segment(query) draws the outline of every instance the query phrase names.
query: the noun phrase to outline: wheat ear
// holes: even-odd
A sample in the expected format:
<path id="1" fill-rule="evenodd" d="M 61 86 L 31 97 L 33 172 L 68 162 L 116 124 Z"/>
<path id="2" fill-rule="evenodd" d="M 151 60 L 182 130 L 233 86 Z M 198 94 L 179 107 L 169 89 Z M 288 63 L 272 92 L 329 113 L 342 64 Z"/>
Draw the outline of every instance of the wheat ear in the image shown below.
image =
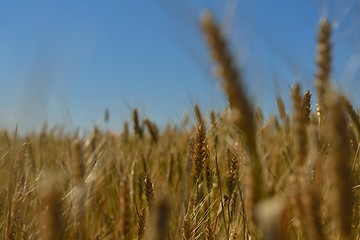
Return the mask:
<path id="1" fill-rule="evenodd" d="M 250 164 L 251 180 L 249 184 L 249 205 L 252 212 L 255 211 L 253 207 L 262 197 L 264 193 L 263 188 L 262 168 L 256 145 L 256 130 L 254 118 L 254 111 L 251 103 L 246 96 L 244 87 L 242 86 L 243 80 L 236 67 L 233 59 L 228 49 L 228 44 L 223 36 L 219 27 L 214 21 L 210 12 L 206 12 L 203 16 L 201 23 L 203 32 L 213 59 L 216 61 L 216 72 L 222 83 L 224 89 L 228 96 L 231 110 L 232 120 L 233 122 L 243 134 L 245 143 L 247 147 L 250 158 Z"/>
<path id="2" fill-rule="evenodd" d="M 317 110 L 319 118 L 319 123 L 321 123 L 324 117 L 325 111 L 326 111 L 326 107 L 324 103 L 325 99 L 324 100 L 326 90 L 329 86 L 330 82 L 331 68 L 332 59 L 331 52 L 332 48 L 330 39 L 331 37 L 331 24 L 325 19 L 321 19 L 319 24 L 317 44 L 317 54 L 316 61 L 317 67 L 315 83 L 316 88 L 317 92 Z"/>

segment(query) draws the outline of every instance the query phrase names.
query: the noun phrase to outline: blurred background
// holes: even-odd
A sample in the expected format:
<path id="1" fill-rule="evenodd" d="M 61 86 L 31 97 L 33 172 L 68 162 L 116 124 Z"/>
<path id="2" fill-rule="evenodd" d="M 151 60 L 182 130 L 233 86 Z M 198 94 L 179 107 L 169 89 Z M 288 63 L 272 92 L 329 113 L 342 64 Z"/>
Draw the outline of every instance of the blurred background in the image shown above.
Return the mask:
<path id="1" fill-rule="evenodd" d="M 355 107 L 359 106 L 360 48 L 360 0 L 336 1 L 315 0 L 278 1 L 257 0 L 239 1 L 235 0 L 217 1 L 204 0 L 200 1 L 180 0 L 133 1 L 129 0 L 113 1 L 61 1 L 39 0 L 20 3 L 14 1 L 0 2 L 0 128 L 13 129 L 18 124 L 20 134 L 40 129 L 45 121 L 51 127 L 58 125 L 69 131 L 79 128 L 86 131 L 97 125 L 101 128 L 118 131 L 122 128 L 122 123 L 131 118 L 131 109 L 138 108 L 141 116 L 147 116 L 161 126 L 180 123 L 186 112 L 191 112 L 193 104 L 198 103 L 203 111 L 207 112 L 213 109 L 220 111 L 228 104 L 219 84 L 212 76 L 212 62 L 206 50 L 199 26 L 199 20 L 203 10 L 208 9 L 212 11 L 230 42 L 232 52 L 244 76 L 249 96 L 253 99 L 254 105 L 262 107 L 265 117 L 276 112 L 276 96 L 281 95 L 290 108 L 290 87 L 297 81 L 301 82 L 303 91 L 309 89 L 313 91 L 315 67 L 316 35 L 317 25 L 321 17 L 327 17 L 333 22 L 334 32 L 332 39 L 334 48 L 333 76 L 335 84 L 353 100 Z M 109 111 L 109 122 L 104 121 L 104 112 Z"/>

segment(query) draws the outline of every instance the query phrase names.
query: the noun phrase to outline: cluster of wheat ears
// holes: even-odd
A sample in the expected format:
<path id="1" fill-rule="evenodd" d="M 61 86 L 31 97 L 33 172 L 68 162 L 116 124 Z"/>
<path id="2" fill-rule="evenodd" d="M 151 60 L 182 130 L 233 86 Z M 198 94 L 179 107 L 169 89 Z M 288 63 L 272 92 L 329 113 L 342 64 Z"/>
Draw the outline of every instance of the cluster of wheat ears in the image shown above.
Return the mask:
<path id="1" fill-rule="evenodd" d="M 129 123 L 125 123 L 122 133 L 100 131 L 96 126 L 89 136 L 81 137 L 76 133 L 64 133 L 57 129 L 47 130 L 21 137 L 16 133 L 0 132 L 0 196 L 0 234 L 2 239 L 207 239 L 360 239 L 360 166 L 359 162 L 360 130 L 359 115 L 348 99 L 333 87 L 331 81 L 331 25 L 326 19 L 319 22 L 315 81 L 316 93 L 316 111 L 311 109 L 311 92 L 301 90 L 300 84 L 295 84 L 291 89 L 293 106 L 291 114 L 286 111 L 281 97 L 277 99 L 279 113 L 265 121 L 259 108 L 255 108 L 246 94 L 241 73 L 236 67 L 224 35 L 210 13 L 205 13 L 201 19 L 201 27 L 216 68 L 216 73 L 229 99 L 229 108 L 220 113 L 211 112 L 208 119 L 198 106 L 194 106 L 194 121 L 183 120 L 182 126 L 169 125 L 160 131 L 153 121 L 139 117 L 137 110 L 133 110 L 132 122 L 133 130 L 129 130 Z"/>

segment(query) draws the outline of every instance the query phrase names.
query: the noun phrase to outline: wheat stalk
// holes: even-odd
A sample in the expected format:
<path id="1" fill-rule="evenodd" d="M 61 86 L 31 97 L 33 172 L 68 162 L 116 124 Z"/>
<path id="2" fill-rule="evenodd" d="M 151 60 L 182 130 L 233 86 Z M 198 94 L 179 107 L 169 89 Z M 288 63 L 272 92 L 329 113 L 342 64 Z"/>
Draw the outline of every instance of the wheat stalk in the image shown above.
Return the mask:
<path id="1" fill-rule="evenodd" d="M 262 199 L 264 194 L 263 178 L 262 173 L 262 167 L 257 150 L 256 139 L 256 129 L 254 119 L 254 111 L 251 103 L 246 96 L 244 87 L 242 86 L 243 80 L 236 67 L 233 58 L 229 52 L 227 43 L 218 26 L 214 21 L 210 12 L 206 12 L 201 19 L 202 29 L 211 54 L 216 63 L 216 72 L 222 83 L 224 89 L 228 96 L 231 110 L 232 120 L 235 125 L 240 129 L 243 134 L 244 139 L 250 158 L 250 180 L 248 184 L 249 190 L 249 203 L 250 211 L 254 212 L 254 205 Z"/>

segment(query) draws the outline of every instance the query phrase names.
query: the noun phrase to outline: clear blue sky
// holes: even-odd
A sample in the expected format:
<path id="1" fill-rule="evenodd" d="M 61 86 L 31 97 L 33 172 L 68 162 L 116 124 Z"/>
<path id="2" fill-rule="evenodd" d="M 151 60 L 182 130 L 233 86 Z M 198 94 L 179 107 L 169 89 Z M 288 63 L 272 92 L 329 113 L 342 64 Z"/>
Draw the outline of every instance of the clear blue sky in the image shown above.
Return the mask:
<path id="1" fill-rule="evenodd" d="M 107 127 L 117 130 L 122 128 L 122 121 L 131 119 L 131 109 L 136 106 L 142 114 L 162 125 L 166 123 L 179 123 L 185 112 L 191 111 L 193 103 L 198 103 L 206 111 L 214 108 L 220 110 L 226 105 L 226 99 L 218 83 L 211 75 L 211 62 L 204 46 L 202 37 L 199 31 L 198 20 L 203 9 L 214 10 L 217 19 L 225 28 L 227 36 L 231 39 L 232 49 L 244 73 L 250 97 L 268 113 L 276 111 L 275 95 L 280 94 L 288 101 L 289 87 L 297 80 L 301 81 L 303 89 L 308 88 L 313 89 L 316 26 L 321 16 L 327 16 L 336 23 L 333 39 L 335 50 L 334 77 L 338 85 L 358 103 L 359 97 L 360 31 L 360 2 L 355 0 L 343 1 L 284 0 L 270 1 L 266 0 L 240 1 L 233 0 L 221 1 L 160 0 L 148 1 L 119 0 L 115 1 L 39 1 L 0 2 L 0 128 L 13 128 L 18 122 L 20 131 L 26 132 L 41 125 L 46 119 L 50 125 L 59 124 L 71 129 L 78 127 L 90 129 L 94 123 L 104 127 L 103 118 L 105 108 L 110 109 L 110 121 Z"/>

